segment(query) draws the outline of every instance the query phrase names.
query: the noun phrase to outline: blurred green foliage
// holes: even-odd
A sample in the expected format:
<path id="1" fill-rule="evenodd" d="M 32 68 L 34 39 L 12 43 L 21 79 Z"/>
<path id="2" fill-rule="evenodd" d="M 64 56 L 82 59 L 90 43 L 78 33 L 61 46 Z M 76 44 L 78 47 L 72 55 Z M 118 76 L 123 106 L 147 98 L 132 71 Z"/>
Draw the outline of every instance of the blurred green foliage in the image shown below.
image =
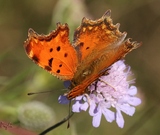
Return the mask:
<path id="1" fill-rule="evenodd" d="M 60 94 L 64 93 L 62 81 L 59 80 L 40 68 L 28 59 L 23 48 L 23 43 L 27 37 L 27 32 L 30 27 L 39 33 L 47 34 L 51 30 L 55 29 L 57 22 L 66 23 L 70 26 L 70 30 L 71 40 L 73 36 L 74 29 L 80 25 L 81 20 L 84 16 L 93 19 L 100 18 L 107 9 L 111 9 L 113 22 L 115 24 L 119 22 L 121 24 L 120 31 L 127 31 L 128 36 L 139 42 L 142 40 L 143 44 L 141 47 L 134 51 L 126 57 L 126 63 L 129 64 L 134 72 L 136 79 L 136 84 L 139 89 L 139 96 L 142 100 L 142 104 L 136 109 L 136 114 L 132 117 L 125 116 L 125 126 L 122 130 L 115 123 L 108 123 L 103 119 L 101 125 L 98 129 L 92 127 L 92 120 L 87 113 L 83 112 L 79 114 L 75 114 L 70 121 L 71 126 L 68 130 L 66 123 L 48 134 L 61 135 L 61 134 L 70 135 L 80 135 L 84 134 L 91 135 L 133 135 L 131 134 L 138 135 L 156 135 L 160 134 L 159 123 L 160 115 L 160 86 L 159 84 L 160 80 L 159 75 L 160 77 L 160 52 L 159 54 L 160 46 L 160 0 L 79 0 L 33 0 L 22 1 L 20 0 L 0 0 L 0 79 L 0 121 L 7 121 L 17 126 L 21 126 L 25 128 L 19 120 L 19 114 L 18 109 L 27 103 L 32 103 L 33 101 L 37 101 L 41 102 L 51 109 L 54 113 L 55 120 L 46 126 L 52 125 L 64 118 L 68 113 L 68 106 L 58 104 L 57 98 Z M 29 96 L 26 93 L 33 92 L 47 91 L 48 90 L 53 90 L 53 92 L 44 94 L 37 94 Z M 9 135 L 11 134 L 2 128 L 0 130 L 0 134 Z M 33 132 L 38 132 L 43 131 L 43 129 L 40 129 Z M 41 122 L 41 118 L 39 118 L 39 122 Z"/>

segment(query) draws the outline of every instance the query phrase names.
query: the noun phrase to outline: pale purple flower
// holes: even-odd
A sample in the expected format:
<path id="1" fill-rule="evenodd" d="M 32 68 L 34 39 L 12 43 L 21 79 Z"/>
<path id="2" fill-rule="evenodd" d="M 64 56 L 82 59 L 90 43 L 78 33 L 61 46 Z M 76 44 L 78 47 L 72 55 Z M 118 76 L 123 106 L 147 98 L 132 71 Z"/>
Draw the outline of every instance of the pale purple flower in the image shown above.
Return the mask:
<path id="1" fill-rule="evenodd" d="M 72 99 L 74 102 L 72 106 L 72 111 L 77 113 L 83 111 L 89 110 L 89 114 L 93 117 L 92 124 L 94 127 L 98 127 L 100 124 L 102 114 L 108 122 L 111 122 L 115 120 L 119 127 L 123 128 L 124 126 L 124 120 L 122 114 L 122 112 L 128 114 L 126 115 L 132 116 L 135 112 L 135 106 L 138 106 L 141 102 L 141 100 L 135 96 L 137 93 L 137 88 L 131 84 L 135 83 L 134 82 L 134 80 L 128 80 L 128 78 L 131 74 L 130 67 L 125 65 L 123 60 L 119 60 L 121 61 L 116 62 L 111 66 L 110 67 L 108 71 L 108 74 L 101 76 L 98 80 L 94 82 L 88 87 L 89 93 L 90 94 L 86 94 L 79 96 L 74 99 Z M 64 96 L 60 96 L 59 98 L 59 102 L 63 104 L 68 102 L 66 97 Z"/>

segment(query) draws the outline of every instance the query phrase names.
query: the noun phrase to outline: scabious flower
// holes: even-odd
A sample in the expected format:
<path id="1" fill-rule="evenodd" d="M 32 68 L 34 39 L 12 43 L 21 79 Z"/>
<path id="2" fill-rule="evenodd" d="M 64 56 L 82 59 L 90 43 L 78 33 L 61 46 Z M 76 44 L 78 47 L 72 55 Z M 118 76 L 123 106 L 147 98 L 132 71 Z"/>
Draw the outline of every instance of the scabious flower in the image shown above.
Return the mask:
<path id="1" fill-rule="evenodd" d="M 141 102 L 141 100 L 135 96 L 137 92 L 137 87 L 133 86 L 134 80 L 128 80 L 128 77 L 132 74 L 129 66 L 126 66 L 123 60 L 119 60 L 112 65 L 108 71 L 108 74 L 101 76 L 98 80 L 94 82 L 89 86 L 88 85 L 89 94 L 85 94 L 77 97 L 73 99 L 72 110 L 73 112 L 77 112 L 78 113 L 82 111 L 86 111 L 88 110 L 90 115 L 93 117 L 92 124 L 95 127 L 99 127 L 102 115 L 103 114 L 105 118 L 108 122 L 111 122 L 115 120 L 119 127 L 122 128 L 124 127 L 124 120 L 122 114 L 122 112 L 128 114 L 126 115 L 132 116 L 135 112 L 135 106 L 138 106 Z M 67 104 L 70 102 L 66 99 L 68 98 L 64 95 L 59 97 L 59 103 L 63 104 Z"/>

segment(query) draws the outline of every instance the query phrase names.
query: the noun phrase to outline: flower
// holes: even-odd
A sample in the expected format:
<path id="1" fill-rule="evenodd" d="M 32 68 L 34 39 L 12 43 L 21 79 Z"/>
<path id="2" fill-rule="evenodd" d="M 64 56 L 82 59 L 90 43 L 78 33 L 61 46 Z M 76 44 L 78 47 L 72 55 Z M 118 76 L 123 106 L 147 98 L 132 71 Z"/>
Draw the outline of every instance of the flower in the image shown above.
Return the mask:
<path id="1" fill-rule="evenodd" d="M 128 80 L 128 77 L 132 74 L 130 70 L 130 67 L 126 65 L 125 64 L 123 60 L 120 60 L 116 62 L 109 68 L 108 73 L 102 76 L 96 81 L 91 84 L 88 88 L 89 92 L 89 94 L 85 94 L 72 99 L 74 102 L 72 106 L 72 111 L 78 113 L 82 111 L 87 111 L 87 109 L 89 110 L 89 114 L 93 117 L 92 124 L 95 127 L 99 127 L 102 115 L 103 114 L 106 120 L 109 122 L 116 120 L 117 125 L 121 128 L 125 127 L 124 126 L 124 120 L 122 114 L 122 112 L 128 114 L 126 115 L 132 116 L 135 112 L 135 106 L 138 106 L 141 102 L 141 100 L 135 96 L 137 92 L 137 88 L 133 85 L 134 81 L 135 80 Z M 64 96 L 60 96 L 59 98 L 59 102 L 65 104 L 67 103 L 66 97 Z"/>

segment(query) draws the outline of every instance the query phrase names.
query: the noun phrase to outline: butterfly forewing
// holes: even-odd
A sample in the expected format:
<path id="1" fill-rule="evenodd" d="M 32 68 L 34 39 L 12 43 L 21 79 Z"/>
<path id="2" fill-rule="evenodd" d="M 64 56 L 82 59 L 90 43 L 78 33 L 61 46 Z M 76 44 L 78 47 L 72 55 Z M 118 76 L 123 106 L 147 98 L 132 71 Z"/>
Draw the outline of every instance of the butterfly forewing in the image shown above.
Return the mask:
<path id="1" fill-rule="evenodd" d="M 123 58 L 126 54 L 134 49 L 136 49 L 140 44 L 136 42 L 132 42 L 128 39 L 129 40 L 124 40 L 126 36 L 126 32 L 121 33 L 119 30 L 119 24 L 115 25 L 112 23 L 112 19 L 110 17 L 110 10 L 109 10 L 99 19 L 95 21 L 87 19 L 83 19 L 82 22 L 81 26 L 77 29 L 75 33 L 74 44 L 79 55 L 81 61 L 72 81 L 73 81 L 73 89 L 69 92 L 68 97 L 70 99 L 82 94 L 85 93 L 87 87 L 94 81 L 100 77 L 103 73 L 104 72 L 105 74 L 106 69 L 110 66 L 115 62 Z"/>
<path id="2" fill-rule="evenodd" d="M 70 43 L 68 37 L 69 33 L 69 29 L 67 25 L 62 25 L 58 24 L 57 30 L 52 32 L 48 35 L 39 35 L 32 30 L 31 28 L 29 31 L 28 38 L 26 42 L 25 43 L 25 49 L 28 56 L 31 59 L 37 64 L 41 67 L 48 71 L 52 74 L 56 76 L 61 79 L 66 80 L 71 80 L 73 77 L 77 69 L 77 62 L 78 64 L 77 54 L 74 48 Z"/>

